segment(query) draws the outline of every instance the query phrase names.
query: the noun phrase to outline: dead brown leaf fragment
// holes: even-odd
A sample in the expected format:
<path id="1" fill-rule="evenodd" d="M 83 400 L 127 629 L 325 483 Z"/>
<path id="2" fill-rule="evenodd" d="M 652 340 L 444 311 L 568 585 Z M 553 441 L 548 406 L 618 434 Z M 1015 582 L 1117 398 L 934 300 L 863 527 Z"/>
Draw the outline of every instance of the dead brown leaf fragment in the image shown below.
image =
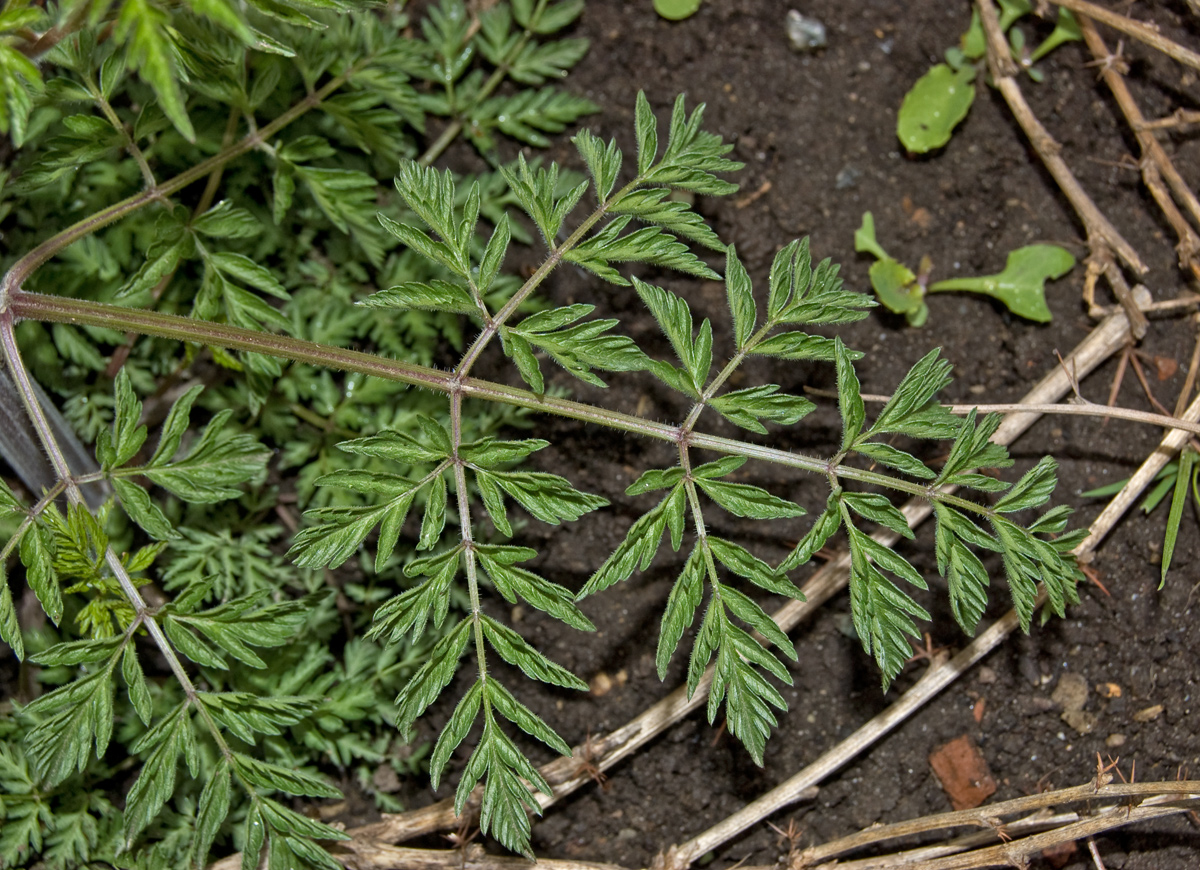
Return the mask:
<path id="1" fill-rule="evenodd" d="M 997 785 L 991 774 L 986 761 L 973 739 L 968 735 L 963 735 L 933 750 L 929 757 L 930 765 L 950 800 L 954 810 L 972 809 L 979 806 L 996 791 Z"/>

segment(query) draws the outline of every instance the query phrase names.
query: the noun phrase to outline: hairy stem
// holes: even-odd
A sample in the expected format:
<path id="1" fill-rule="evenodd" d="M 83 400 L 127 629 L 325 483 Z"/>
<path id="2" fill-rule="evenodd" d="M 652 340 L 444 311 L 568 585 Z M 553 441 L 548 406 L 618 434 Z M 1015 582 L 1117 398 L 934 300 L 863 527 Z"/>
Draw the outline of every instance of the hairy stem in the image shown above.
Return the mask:
<path id="1" fill-rule="evenodd" d="M 95 101 L 110 124 L 121 136 L 124 148 L 133 158 L 137 164 L 142 175 L 146 188 L 150 189 L 156 187 L 157 183 L 154 175 L 144 154 L 134 140 L 126 126 L 121 120 L 109 102 L 95 85 L 89 81 L 87 85 Z"/>
<path id="2" fill-rule="evenodd" d="M 20 318 L 131 330 L 142 334 L 263 354 L 338 370 L 353 371 L 448 394 L 459 390 L 462 396 L 507 404 L 677 444 L 686 439 L 690 447 L 761 460 L 822 475 L 831 471 L 827 460 L 714 435 L 684 431 L 681 427 L 668 425 L 592 405 L 534 393 L 522 389 L 328 345 L 179 316 L 100 303 L 23 292 L 11 299 L 11 311 Z M 918 497 L 933 498 L 977 514 L 990 515 L 990 509 L 972 501 L 936 492 L 926 485 L 839 464 L 834 470 L 840 478 L 887 488 Z"/>
<path id="3" fill-rule="evenodd" d="M 469 594 L 474 637 L 476 648 L 478 673 L 481 682 L 487 683 L 487 672 L 477 569 L 474 547 L 469 498 L 464 463 L 459 454 L 462 441 L 462 391 L 454 390 L 451 394 L 450 410 L 452 447 L 453 453 L 451 459 L 454 477 Z"/>
<path id="4" fill-rule="evenodd" d="M 56 475 L 65 488 L 68 499 L 72 504 L 86 506 L 81 490 L 72 477 L 66 459 L 55 439 L 51 427 L 40 406 L 19 352 L 15 338 L 13 318 L 10 312 L 1 312 L 0 317 L 0 341 L 5 362 L 8 366 L 30 420 L 41 441 Z M 106 563 L 116 579 L 123 593 L 166 659 L 173 673 L 179 681 L 189 699 L 195 698 L 195 689 L 171 645 L 150 613 L 150 609 L 136 587 L 114 550 L 108 546 L 104 555 Z"/>

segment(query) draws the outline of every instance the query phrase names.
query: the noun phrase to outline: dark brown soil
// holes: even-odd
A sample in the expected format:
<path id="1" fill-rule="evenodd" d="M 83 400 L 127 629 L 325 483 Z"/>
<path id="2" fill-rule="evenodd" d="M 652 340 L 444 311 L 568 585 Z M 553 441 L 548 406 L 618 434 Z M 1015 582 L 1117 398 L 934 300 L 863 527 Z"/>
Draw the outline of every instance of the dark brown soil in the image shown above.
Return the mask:
<path id="1" fill-rule="evenodd" d="M 592 0 L 578 29 L 593 47 L 568 84 L 604 107 L 589 126 L 632 151 L 632 108 L 640 87 L 663 117 L 678 92 L 707 105 L 706 125 L 736 144 L 742 194 L 700 204 L 723 239 L 735 243 L 758 287 L 762 287 L 774 252 L 796 236 L 810 235 L 815 255 L 840 261 L 849 287 L 866 290 L 868 260 L 852 249 L 863 211 L 874 211 L 881 244 L 904 261 L 932 256 L 937 276 L 999 272 L 1009 249 L 1040 241 L 1060 243 L 1083 258 L 1082 229 L 995 92 L 982 84 L 969 117 L 943 151 L 923 160 L 906 157 L 894 136 L 896 113 L 906 90 L 967 28 L 970 4 L 911 3 L 900 0 L 811 0 L 802 6 L 828 27 L 828 48 L 805 56 L 790 50 L 783 25 L 788 5 L 764 0 L 709 0 L 691 20 L 672 24 L 655 17 L 650 3 Z M 1165 510 L 1127 518 L 1107 540 L 1093 563 L 1103 587 L 1088 584 L 1066 618 L 1011 640 L 891 735 L 824 784 L 817 799 L 769 820 L 783 829 L 793 817 L 803 832 L 800 845 L 825 841 L 863 827 L 951 809 L 927 762 L 930 751 L 963 733 L 977 741 L 999 785 L 994 801 L 1089 780 L 1098 754 L 1116 756 L 1141 781 L 1199 774 L 1197 580 L 1200 535 L 1186 516 L 1169 582 L 1157 590 Z M 850 630 L 845 594 L 793 634 L 799 653 L 789 705 L 758 769 L 737 742 L 695 714 L 609 773 L 607 788 L 587 787 L 534 823 L 537 854 L 646 867 L 660 850 L 690 838 L 796 772 L 892 701 L 920 670 L 916 665 L 888 693 Z M 1080 267 L 1047 291 L 1054 322 L 1044 327 L 1014 318 L 986 298 L 949 294 L 931 297 L 929 325 L 915 330 L 884 311 L 840 333 L 849 346 L 868 352 L 858 369 L 866 392 L 889 392 L 911 364 L 938 344 L 957 369 L 949 396 L 958 401 L 1012 402 L 1088 333 Z M 673 689 L 683 679 L 688 637 L 664 685 L 652 666 L 660 613 L 679 565 L 662 555 L 649 571 L 583 603 L 599 631 L 584 637 L 531 613 L 520 627 L 535 644 L 585 678 L 626 676 L 602 697 L 521 689 L 522 697 L 571 743 L 618 727 Z M 1169 232 L 1125 159 L 1137 149 L 1078 43 L 1041 62 L 1046 81 L 1021 85 L 1088 191 L 1152 268 L 1143 280 L 1157 299 L 1173 299 L 1183 287 Z M 528 527 L 544 555 L 537 568 L 556 581 L 578 589 L 649 503 L 622 493 L 642 469 L 673 464 L 669 448 L 563 422 L 551 424 L 553 447 L 538 455 L 546 465 L 612 500 L 615 506 L 563 531 Z M 1059 458 L 1062 480 L 1054 502 L 1076 505 L 1078 524 L 1090 522 L 1102 505 L 1077 494 L 1127 476 L 1158 443 L 1156 429 L 1088 418 L 1045 418 L 1013 447 L 1020 471 L 1046 452 Z M 1107 868 L 1194 868 L 1200 860 L 1200 829 L 1183 816 L 1118 832 L 1097 840 Z M 1148 118 L 1198 106 L 1196 78 L 1126 40 L 1134 89 Z M 632 293 L 566 270 L 551 292 L 629 316 L 627 330 L 652 346 L 656 332 Z M 687 409 L 656 382 L 620 377 L 609 392 L 573 389 L 580 398 L 663 420 L 678 420 Z M 1182 319 L 1154 321 L 1142 348 L 1180 363 L 1177 374 L 1150 383 L 1164 404 L 1173 405 L 1190 357 L 1193 328 Z M 1083 735 L 1065 723 L 1050 696 L 1064 673 L 1120 687 L 1120 697 L 1104 699 L 1093 687 L 1085 709 L 1096 716 L 1095 729 Z M 949 615 L 932 560 L 930 528 L 903 550 L 931 580 L 932 641 L 952 648 L 966 642 Z M 822 455 L 835 452 L 838 416 L 830 403 L 799 425 L 768 436 L 773 445 Z M 713 515 L 717 532 L 740 539 L 765 559 L 780 560 L 807 521 L 753 527 Z M 728 315 L 721 286 L 651 273 L 714 322 L 719 348 L 729 348 Z M 787 850 L 780 836 L 762 823 L 717 852 L 714 866 L 770 863 Z M 790 391 L 831 385 L 827 366 L 747 365 L 744 385 L 774 381 Z M 746 477 L 815 509 L 824 500 L 824 484 L 749 465 Z M 1189 45 L 1200 44 L 1200 22 L 1180 2 L 1134 8 Z M 1200 136 L 1164 136 L 1164 143 L 1194 187 L 1200 179 Z M 1112 361 L 1081 385 L 1084 396 L 1103 403 L 1116 368 Z M 1150 409 L 1131 377 L 1119 395 L 1123 405 Z M 991 618 L 1008 607 L 999 570 Z M 1134 713 L 1161 704 L 1161 716 L 1139 723 Z M 1064 866 L 1092 867 L 1083 847 Z M 566 143 L 551 156 L 578 165 Z M 710 431 L 733 433 L 708 418 Z M 428 718 L 439 725 L 449 708 Z"/>

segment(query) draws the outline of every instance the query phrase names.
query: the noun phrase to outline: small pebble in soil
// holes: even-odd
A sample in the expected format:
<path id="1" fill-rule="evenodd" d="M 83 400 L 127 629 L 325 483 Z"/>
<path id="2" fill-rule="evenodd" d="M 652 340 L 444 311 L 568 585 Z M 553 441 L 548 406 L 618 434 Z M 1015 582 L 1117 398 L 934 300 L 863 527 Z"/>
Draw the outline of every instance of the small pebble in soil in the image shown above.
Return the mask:
<path id="1" fill-rule="evenodd" d="M 1142 709 L 1132 715 L 1135 722 L 1142 723 L 1150 722 L 1160 717 L 1164 710 L 1164 706 L 1159 704 Z"/>
<path id="2" fill-rule="evenodd" d="M 1060 677 L 1059 682 L 1050 698 L 1065 711 L 1080 710 L 1085 706 L 1089 689 L 1087 681 L 1081 675 L 1073 673 L 1066 673 Z"/>
<path id="3" fill-rule="evenodd" d="M 790 44 L 797 52 L 808 52 L 825 46 L 827 42 L 825 25 L 817 19 L 808 17 L 795 10 L 789 10 L 786 17 L 786 30 Z"/>
<path id="4" fill-rule="evenodd" d="M 835 179 L 835 187 L 839 190 L 849 189 L 855 186 L 861 176 L 861 171 L 853 167 L 847 166 L 840 170 Z"/>
<path id="5" fill-rule="evenodd" d="M 1108 736 L 1105 741 L 1106 748 L 1118 748 L 1124 745 L 1127 739 L 1124 734 L 1114 733 Z"/>

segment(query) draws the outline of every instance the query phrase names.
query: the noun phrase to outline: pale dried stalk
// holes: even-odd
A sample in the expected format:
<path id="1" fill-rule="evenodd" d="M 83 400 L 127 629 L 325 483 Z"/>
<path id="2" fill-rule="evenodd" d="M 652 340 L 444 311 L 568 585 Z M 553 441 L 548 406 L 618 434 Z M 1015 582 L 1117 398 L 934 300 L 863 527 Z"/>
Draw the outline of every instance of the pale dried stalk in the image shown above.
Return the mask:
<path id="1" fill-rule="evenodd" d="M 930 859 L 915 855 L 911 860 L 899 860 L 899 855 L 856 861 L 836 861 L 811 867 L 812 870 L 894 870 L 901 867 L 916 868 L 920 870 L 975 870 L 998 867 L 1011 868 L 1028 867 L 1028 859 L 1055 845 L 1085 838 L 1116 828 L 1191 811 L 1191 806 L 1143 806 L 1127 810 L 1123 809 L 1100 816 L 1086 818 L 1060 828 L 959 855 Z"/>
<path id="2" fill-rule="evenodd" d="M 1134 20 L 1084 0 L 1048 0 L 1053 4 L 1068 9 L 1074 13 L 1091 18 L 1150 46 L 1183 64 L 1200 70 L 1200 55 L 1161 35 L 1155 26 Z"/>
<path id="3" fill-rule="evenodd" d="M 1101 62 L 1102 76 L 1138 140 L 1142 156 L 1140 163 L 1144 182 L 1178 238 L 1177 250 L 1180 266 L 1191 270 L 1196 277 L 1200 277 L 1200 263 L 1196 260 L 1200 252 L 1200 236 L 1179 211 L 1176 201 L 1190 213 L 1194 221 L 1200 222 L 1200 202 L 1179 173 L 1154 134 L 1147 129 L 1146 122 L 1121 73 L 1115 66 L 1106 62 L 1111 56 L 1106 45 L 1089 17 L 1080 17 L 1079 24 L 1083 35 L 1094 57 Z"/>
<path id="4" fill-rule="evenodd" d="M 1192 124 L 1200 123 L 1200 111 L 1190 110 L 1179 108 L 1169 116 L 1151 121 L 1144 121 L 1139 129 L 1151 130 L 1175 128 Z"/>
<path id="5" fill-rule="evenodd" d="M 1152 452 L 1118 494 L 1110 502 L 1092 525 L 1089 536 L 1081 547 L 1086 547 L 1088 551 L 1094 550 L 1103 538 L 1119 520 L 1161 470 L 1178 452 L 1188 439 L 1189 432 L 1182 429 L 1173 429 L 1165 435 L 1156 451 Z M 1200 421 L 1200 397 L 1197 397 L 1181 416 L 1182 420 L 1189 423 Z"/>
<path id="6" fill-rule="evenodd" d="M 464 849 L 439 850 L 406 848 L 370 841 L 354 841 L 340 845 L 333 855 L 350 870 L 626 870 L 618 865 L 555 859 L 540 859 L 535 863 L 523 858 L 492 855 L 487 853 L 478 845 L 471 845 Z"/>
<path id="7" fill-rule="evenodd" d="M 948 410 L 955 415 L 965 415 L 973 411 L 983 414 L 1023 412 L 1027 409 L 1042 415 L 1056 416 L 1081 416 L 1132 421 L 1160 427 L 1166 429 L 1180 429 L 1193 434 L 1200 434 L 1200 424 L 1183 418 L 1088 402 L 1075 404 L 1062 402 L 1039 404 L 1021 402 L 1017 403 L 970 404 L 943 405 Z M 861 398 L 866 402 L 885 403 L 891 400 L 890 396 L 878 394 L 862 394 Z M 832 391 L 811 390 L 809 394 L 829 396 Z"/>
<path id="8" fill-rule="evenodd" d="M 869 845 L 912 835 L 967 826 L 989 828 L 981 835 L 989 838 L 989 844 L 1001 831 L 1006 837 L 1018 833 L 1017 823 L 1004 822 L 1002 817 L 1041 811 L 1018 821 L 1026 826 L 1059 826 L 1082 819 L 1078 813 L 1061 813 L 1051 818 L 1042 814 L 1045 810 L 1074 803 L 1142 797 L 1141 806 L 1165 798 L 1174 800 L 1200 800 L 1200 781 L 1191 781 L 1106 784 L 1098 787 L 1095 778 L 1087 784 L 1028 796 L 976 808 L 927 816 L 894 824 L 873 826 L 848 836 L 804 850 L 800 866 L 815 864 Z M 1088 818 L 1114 808 L 1123 812 L 1129 807 L 1124 805 L 1117 807 L 1089 808 Z M 926 853 L 931 849 L 948 848 L 943 845 L 915 851 Z M 925 857 L 941 857 L 927 853 Z"/>
<path id="9" fill-rule="evenodd" d="M 888 870 L 900 867 L 939 868 L 943 870 L 1012 865 L 1007 862 L 1040 852 L 1048 846 L 1145 820 L 1188 811 L 1200 798 L 1200 781 L 1110 785 L 1097 788 L 1094 782 L 1086 785 L 1030 796 L 977 809 L 937 815 L 892 825 L 869 828 L 854 835 L 791 855 L 786 865 L 792 870 L 835 868 L 839 870 Z M 626 870 L 619 865 L 558 859 L 540 859 L 536 864 L 525 859 L 487 854 L 479 845 L 442 850 L 408 848 L 362 840 L 335 845 L 334 857 L 350 870 L 568 870 Z M 874 858 L 816 864 L 831 857 L 887 839 L 962 826 L 979 826 L 988 830 L 955 838 L 945 843 Z M 1126 799 L 1146 796 L 1138 806 L 1108 805 L 1090 810 L 1086 817 L 1079 813 L 1037 814 L 1005 823 L 1000 817 L 1039 808 L 1079 802 Z M 996 845 L 995 840 L 1001 830 L 1008 838 L 1030 830 L 1042 833 Z M 743 870 L 778 870 L 778 865 L 747 866 Z M 981 845 L 986 847 L 963 855 L 963 850 Z"/>
<path id="10" fill-rule="evenodd" d="M 1000 31 L 996 9 L 992 0 L 975 0 L 987 38 L 989 67 L 995 84 L 1033 147 L 1084 225 L 1093 268 L 1104 271 L 1117 298 L 1129 318 L 1134 339 L 1141 339 L 1145 334 L 1147 322 L 1135 301 L 1132 293 L 1112 262 L 1112 251 L 1140 276 L 1149 270 L 1132 247 L 1100 211 L 1080 184 L 1060 153 L 1062 147 L 1049 133 L 1030 109 L 1013 77 L 1016 72 L 1007 42 Z"/>

